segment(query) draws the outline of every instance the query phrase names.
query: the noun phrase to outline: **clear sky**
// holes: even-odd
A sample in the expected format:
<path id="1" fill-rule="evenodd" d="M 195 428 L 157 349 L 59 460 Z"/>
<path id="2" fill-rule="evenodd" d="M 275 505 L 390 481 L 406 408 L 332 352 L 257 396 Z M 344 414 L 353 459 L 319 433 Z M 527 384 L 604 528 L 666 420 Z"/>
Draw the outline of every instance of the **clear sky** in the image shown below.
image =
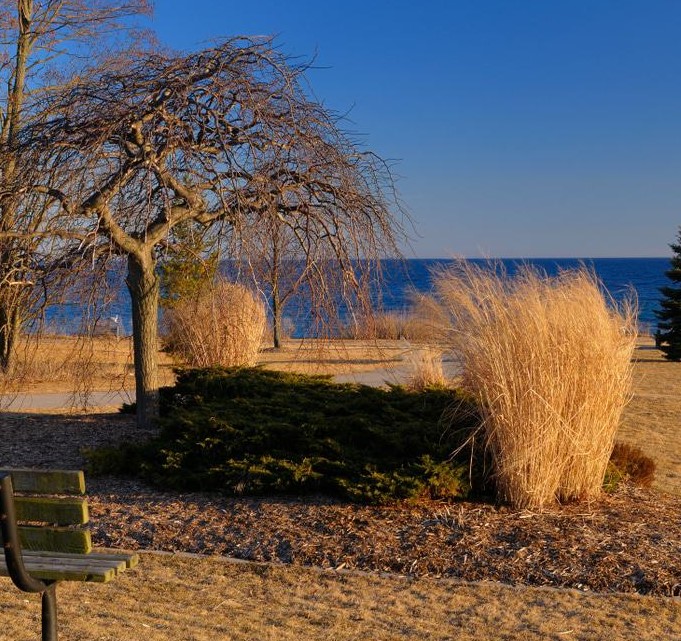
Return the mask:
<path id="1" fill-rule="evenodd" d="M 217 36 L 277 34 L 282 50 L 295 56 L 315 56 L 318 68 L 308 74 L 316 96 L 335 111 L 349 112 L 348 130 L 362 134 L 367 146 L 385 158 L 397 160 L 398 187 L 417 227 L 408 255 L 423 257 L 537 257 L 666 256 L 681 224 L 681 1 L 669 0 L 253 0 L 157 0 L 153 25 L 163 43 L 184 50 L 195 50 Z"/>

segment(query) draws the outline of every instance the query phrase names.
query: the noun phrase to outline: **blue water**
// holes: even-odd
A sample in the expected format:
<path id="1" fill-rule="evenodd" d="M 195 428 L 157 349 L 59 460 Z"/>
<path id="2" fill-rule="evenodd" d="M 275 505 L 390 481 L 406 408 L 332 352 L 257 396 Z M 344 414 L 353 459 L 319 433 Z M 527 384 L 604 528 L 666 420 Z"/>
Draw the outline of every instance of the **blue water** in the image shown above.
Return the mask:
<path id="1" fill-rule="evenodd" d="M 545 258 L 543 259 L 504 259 L 500 261 L 511 276 L 522 265 L 534 266 L 553 276 L 560 271 L 584 266 L 593 270 L 611 296 L 619 302 L 633 292 L 638 300 L 639 316 L 639 326 L 646 331 L 657 324 L 654 311 L 658 306 L 660 298 L 659 288 L 670 283 L 664 274 L 670 267 L 669 258 L 598 258 L 588 259 L 566 258 Z M 452 264 L 452 260 L 436 259 L 417 259 L 405 261 L 406 269 L 395 260 L 386 271 L 387 282 L 383 292 L 385 308 L 394 310 L 403 309 L 408 305 L 410 291 L 427 292 L 432 289 L 432 272 Z M 470 259 L 472 263 L 485 264 L 485 259 Z"/>
<path id="2" fill-rule="evenodd" d="M 574 268 L 584 265 L 592 269 L 615 300 L 620 301 L 633 292 L 638 300 L 640 328 L 649 330 L 657 325 L 654 313 L 660 298 L 659 288 L 669 283 L 664 272 L 670 267 L 669 258 L 606 258 L 584 259 L 557 259 L 547 258 L 526 260 L 506 259 L 501 261 L 510 274 L 514 273 L 520 264 L 534 265 L 552 276 L 562 270 Z M 446 259 L 412 259 L 404 261 L 385 261 L 383 266 L 384 272 L 384 282 L 377 297 L 385 311 L 403 310 L 408 308 L 413 291 L 425 293 L 431 290 L 433 272 L 452 263 Z M 111 327 L 113 317 L 121 335 L 131 334 L 130 302 L 121 277 L 117 286 L 114 282 L 107 294 L 107 301 L 96 310 L 96 316 Z M 49 307 L 46 316 L 48 327 L 56 331 L 67 332 L 77 331 L 82 313 L 82 306 L 78 303 Z M 284 315 L 297 318 L 294 336 L 300 337 L 306 334 L 305 311 L 290 309 Z M 473 259 L 472 262 L 481 263 L 486 261 Z"/>

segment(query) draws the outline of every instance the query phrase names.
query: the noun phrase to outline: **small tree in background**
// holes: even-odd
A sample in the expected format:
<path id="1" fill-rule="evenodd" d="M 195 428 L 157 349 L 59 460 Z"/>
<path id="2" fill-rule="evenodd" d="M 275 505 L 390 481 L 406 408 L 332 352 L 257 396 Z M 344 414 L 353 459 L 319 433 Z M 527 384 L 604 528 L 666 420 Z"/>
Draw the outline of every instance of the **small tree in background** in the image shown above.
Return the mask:
<path id="1" fill-rule="evenodd" d="M 297 238 L 294 230 L 273 214 L 262 220 L 253 220 L 243 239 L 245 257 L 248 267 L 246 277 L 250 285 L 261 291 L 268 304 L 271 317 L 272 344 L 275 349 L 280 349 L 286 334 L 284 319 L 284 312 L 288 303 L 297 295 L 301 294 L 309 283 L 315 262 L 312 252 L 308 248 L 307 255 Z"/>
<path id="2" fill-rule="evenodd" d="M 171 230 L 172 240 L 168 243 L 167 254 L 159 260 L 160 290 L 160 307 L 171 310 L 179 301 L 195 297 L 214 282 L 218 272 L 220 254 L 217 239 L 208 237 L 208 230 L 193 221 L 185 221 Z"/>
<path id="3" fill-rule="evenodd" d="M 677 286 L 666 286 L 659 289 L 663 296 L 660 302 L 661 309 L 654 312 L 659 320 L 656 336 L 656 343 L 663 352 L 666 359 L 674 361 L 681 361 L 681 228 L 677 236 L 677 243 L 669 244 L 674 253 L 671 259 L 671 268 L 664 273 Z"/>

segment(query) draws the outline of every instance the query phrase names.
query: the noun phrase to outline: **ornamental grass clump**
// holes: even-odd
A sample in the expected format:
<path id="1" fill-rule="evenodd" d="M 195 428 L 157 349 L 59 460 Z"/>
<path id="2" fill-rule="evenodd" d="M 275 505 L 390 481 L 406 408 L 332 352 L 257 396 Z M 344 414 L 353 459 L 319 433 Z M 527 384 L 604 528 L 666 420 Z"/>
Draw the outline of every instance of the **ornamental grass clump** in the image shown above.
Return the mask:
<path id="1" fill-rule="evenodd" d="M 464 388 L 478 400 L 483 417 L 483 435 L 493 464 L 498 497 L 518 508 L 539 508 L 552 503 L 591 498 L 600 493 L 622 410 L 629 399 L 636 328 L 633 304 L 617 307 L 607 298 L 595 276 L 585 269 L 563 272 L 553 278 L 525 266 L 513 279 L 499 266 L 479 267 L 462 262 L 452 269 L 438 274 L 435 279 L 438 298 L 449 320 L 446 336 L 452 350 L 461 360 Z"/>
<path id="2" fill-rule="evenodd" d="M 175 302 L 172 308 L 166 310 L 164 318 L 166 326 L 166 344 L 169 350 L 190 366 L 201 367 L 219 366 L 230 367 L 255 365 L 266 327 L 266 313 L 263 304 L 245 287 L 222 280 L 218 281 L 193 295 Z"/>
<path id="3" fill-rule="evenodd" d="M 413 348 L 406 353 L 406 359 L 411 367 L 411 374 L 408 379 L 407 384 L 410 390 L 421 391 L 431 388 L 443 388 L 447 387 L 447 380 L 444 373 L 442 359 L 442 350 L 438 348 L 427 346 Z"/>

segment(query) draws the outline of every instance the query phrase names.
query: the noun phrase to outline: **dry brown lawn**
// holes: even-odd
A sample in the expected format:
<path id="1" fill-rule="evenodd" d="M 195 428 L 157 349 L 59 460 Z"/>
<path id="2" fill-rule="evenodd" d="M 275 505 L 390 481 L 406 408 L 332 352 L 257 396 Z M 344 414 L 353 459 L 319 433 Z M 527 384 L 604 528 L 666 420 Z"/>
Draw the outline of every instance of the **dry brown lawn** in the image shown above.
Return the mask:
<path id="1" fill-rule="evenodd" d="M 653 486 L 658 489 L 681 495 L 681 363 L 666 361 L 659 350 L 655 349 L 652 339 L 646 338 L 640 340 L 635 355 L 633 398 L 625 410 L 622 423 L 617 438 L 637 445 L 657 463 L 656 479 Z"/>
<path id="2" fill-rule="evenodd" d="M 41 393 L 128 389 L 134 389 L 134 380 L 131 339 L 127 337 L 102 336 L 86 339 L 74 336 L 42 335 L 38 337 L 25 337 L 19 346 L 17 364 L 10 376 L 0 375 L 0 392 L 37 392 Z M 171 384 L 174 379 L 173 368 L 175 364 L 167 353 L 158 351 L 160 384 Z"/>
<path id="3" fill-rule="evenodd" d="M 59 591 L 61 628 L 64 641 L 91 641 L 115 639 L 122 641 L 212 641 L 220 639 L 251 641 L 411 640 L 474 640 L 537 641 L 573 639 L 583 641 L 600 641 L 605 638 L 621 641 L 653 641 L 681 639 L 681 604 L 679 600 L 617 595 L 589 595 L 570 590 L 520 589 L 489 583 L 466 584 L 453 581 L 332 572 L 275 565 L 232 563 L 220 559 L 144 554 L 140 566 L 107 585 L 83 584 L 61 584 Z M 37 638 L 39 627 L 39 598 L 16 592 L 5 579 L 0 582 L 0 615 L 2 640 L 27 641 Z"/>

